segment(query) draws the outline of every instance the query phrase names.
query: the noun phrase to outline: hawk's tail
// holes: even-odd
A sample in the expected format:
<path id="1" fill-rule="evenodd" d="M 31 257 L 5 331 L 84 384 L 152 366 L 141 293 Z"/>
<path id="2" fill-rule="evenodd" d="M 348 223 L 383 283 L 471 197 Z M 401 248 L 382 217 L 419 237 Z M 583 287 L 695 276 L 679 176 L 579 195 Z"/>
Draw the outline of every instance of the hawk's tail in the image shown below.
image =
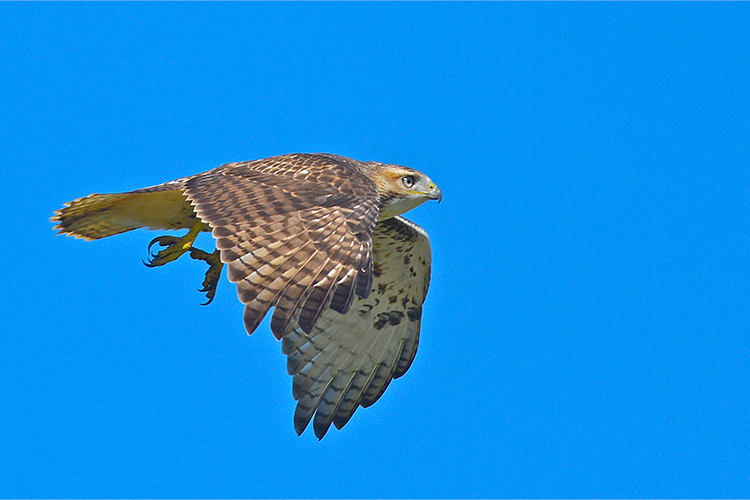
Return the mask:
<path id="1" fill-rule="evenodd" d="M 111 194 L 94 194 L 66 203 L 62 209 L 56 211 L 50 220 L 57 225 L 53 228 L 59 230 L 59 234 L 66 234 L 87 240 L 98 239 L 143 227 L 154 229 L 175 229 L 190 228 L 195 224 L 196 216 L 190 204 L 186 199 L 183 190 L 173 190 Z"/>

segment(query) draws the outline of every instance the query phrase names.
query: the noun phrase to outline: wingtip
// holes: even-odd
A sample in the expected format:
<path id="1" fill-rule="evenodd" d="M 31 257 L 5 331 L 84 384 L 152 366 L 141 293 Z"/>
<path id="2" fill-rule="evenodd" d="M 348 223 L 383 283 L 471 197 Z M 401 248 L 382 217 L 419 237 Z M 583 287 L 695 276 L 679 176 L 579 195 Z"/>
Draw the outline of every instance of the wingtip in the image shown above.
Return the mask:
<path id="1" fill-rule="evenodd" d="M 314 432 L 319 441 L 323 439 L 323 438 L 327 433 L 331 425 L 331 420 L 326 418 L 326 421 L 319 421 L 317 417 L 313 423 Z"/>
<path id="2" fill-rule="evenodd" d="M 310 421 L 312 414 L 308 415 L 306 414 L 300 413 L 299 408 L 295 411 L 294 420 L 294 429 L 298 436 L 302 435 Z"/>

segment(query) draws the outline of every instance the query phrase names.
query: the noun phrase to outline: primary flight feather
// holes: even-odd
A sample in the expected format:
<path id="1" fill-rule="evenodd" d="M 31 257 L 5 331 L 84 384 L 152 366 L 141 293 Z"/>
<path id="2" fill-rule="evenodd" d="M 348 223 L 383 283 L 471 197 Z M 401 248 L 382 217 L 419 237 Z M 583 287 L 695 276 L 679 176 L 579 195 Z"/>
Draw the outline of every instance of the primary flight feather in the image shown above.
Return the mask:
<path id="1" fill-rule="evenodd" d="M 328 154 L 291 154 L 259 160 L 226 164 L 210 171 L 147 188 L 120 194 L 94 194 L 69 202 L 51 218 L 59 232 L 88 240 L 98 239 L 142 227 L 153 229 L 189 229 L 183 237 L 161 236 L 150 242 L 164 248 L 152 255 L 149 266 L 165 265 L 186 253 L 209 264 L 203 290 L 211 302 L 224 264 L 230 281 L 237 283 L 238 297 L 245 306 L 244 325 L 250 335 L 272 307 L 271 330 L 282 343 L 282 350 L 288 357 L 288 371 L 293 377 L 293 394 L 298 403 L 294 418 L 295 430 L 301 435 L 312 418 L 315 435 L 322 439 L 332 423 L 340 430 L 359 406 L 370 406 L 380 397 L 392 379 L 404 374 L 413 360 L 418 344 L 422 306 L 429 284 L 431 256 L 429 239 L 423 230 L 399 215 L 426 201 L 443 197 L 439 188 L 423 173 L 402 166 L 360 161 Z M 210 254 L 192 246 L 201 231 L 211 231 L 216 241 L 216 251 Z"/>

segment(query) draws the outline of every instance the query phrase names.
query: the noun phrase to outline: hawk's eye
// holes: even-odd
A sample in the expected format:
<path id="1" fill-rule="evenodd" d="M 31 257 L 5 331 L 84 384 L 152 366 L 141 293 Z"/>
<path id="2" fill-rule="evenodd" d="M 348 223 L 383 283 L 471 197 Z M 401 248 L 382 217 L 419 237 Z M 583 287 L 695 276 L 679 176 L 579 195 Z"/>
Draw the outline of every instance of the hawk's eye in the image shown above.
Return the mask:
<path id="1" fill-rule="evenodd" d="M 414 176 L 408 175 L 401 178 L 404 185 L 406 188 L 410 188 L 414 185 L 415 181 L 415 180 Z"/>

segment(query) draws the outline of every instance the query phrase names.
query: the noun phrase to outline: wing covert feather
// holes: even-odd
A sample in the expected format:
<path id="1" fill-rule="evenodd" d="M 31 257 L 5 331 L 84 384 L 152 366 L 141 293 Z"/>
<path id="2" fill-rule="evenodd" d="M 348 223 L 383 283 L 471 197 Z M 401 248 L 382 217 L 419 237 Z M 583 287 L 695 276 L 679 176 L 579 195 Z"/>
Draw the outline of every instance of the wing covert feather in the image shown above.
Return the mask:
<path id="1" fill-rule="evenodd" d="M 270 327 L 278 339 L 295 318 L 304 331 L 310 331 L 333 299 L 336 309 L 347 310 L 354 292 L 362 292 L 360 282 L 369 282 L 372 271 L 372 233 L 377 219 L 379 198 L 376 184 L 365 174 L 360 162 L 333 155 L 288 155 L 249 162 L 232 163 L 190 178 L 185 183 L 185 192 L 197 215 L 210 226 L 222 259 L 228 265 L 228 278 L 238 284 L 238 296 L 245 305 L 245 329 L 251 334 L 271 307 L 275 307 Z"/>

